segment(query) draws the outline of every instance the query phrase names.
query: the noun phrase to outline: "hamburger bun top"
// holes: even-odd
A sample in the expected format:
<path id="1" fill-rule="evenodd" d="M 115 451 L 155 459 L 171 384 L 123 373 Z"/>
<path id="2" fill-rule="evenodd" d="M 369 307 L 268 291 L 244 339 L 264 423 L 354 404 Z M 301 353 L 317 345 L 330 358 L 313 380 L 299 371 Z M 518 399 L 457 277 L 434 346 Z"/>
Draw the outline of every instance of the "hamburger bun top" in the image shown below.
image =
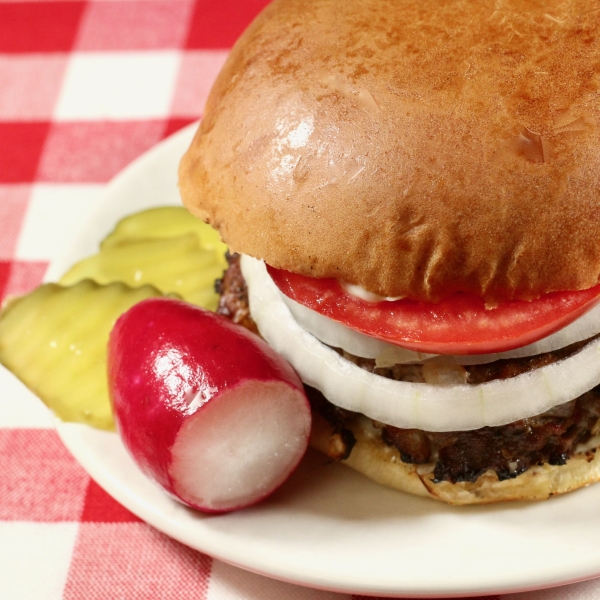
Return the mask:
<path id="1" fill-rule="evenodd" d="M 491 0 L 485 1 L 453 0 L 274 0 L 236 43 L 209 97 L 203 121 L 180 167 L 180 189 L 185 206 L 193 213 L 216 227 L 233 250 L 263 259 L 270 265 L 310 276 L 336 278 L 385 296 L 406 296 L 431 302 L 456 291 L 473 292 L 491 302 L 515 298 L 532 299 L 550 291 L 586 289 L 600 281 L 600 10 L 592 0 Z"/>

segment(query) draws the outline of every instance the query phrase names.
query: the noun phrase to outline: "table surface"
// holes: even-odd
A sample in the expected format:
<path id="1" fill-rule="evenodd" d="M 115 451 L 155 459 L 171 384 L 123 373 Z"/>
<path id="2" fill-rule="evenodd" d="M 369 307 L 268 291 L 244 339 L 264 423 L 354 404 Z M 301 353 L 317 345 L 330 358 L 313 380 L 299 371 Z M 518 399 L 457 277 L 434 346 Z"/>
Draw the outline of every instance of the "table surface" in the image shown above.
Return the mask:
<path id="1" fill-rule="evenodd" d="M 234 40 L 267 2 L 263 0 L 99 0 L 55 2 L 0 2 L 0 299 L 29 291 L 41 282 L 48 264 L 59 254 L 66 239 L 98 204 L 105 184 L 132 160 L 181 127 L 201 117 L 208 91 Z M 294 586 L 242 571 L 185 547 L 140 521 L 97 486 L 62 446 L 52 426 L 52 418 L 37 398 L 0 366 L 0 599 L 162 599 L 350 600 L 350 596 Z M 596 580 L 544 591 L 520 594 L 525 600 L 600 598 L 600 580 Z"/>

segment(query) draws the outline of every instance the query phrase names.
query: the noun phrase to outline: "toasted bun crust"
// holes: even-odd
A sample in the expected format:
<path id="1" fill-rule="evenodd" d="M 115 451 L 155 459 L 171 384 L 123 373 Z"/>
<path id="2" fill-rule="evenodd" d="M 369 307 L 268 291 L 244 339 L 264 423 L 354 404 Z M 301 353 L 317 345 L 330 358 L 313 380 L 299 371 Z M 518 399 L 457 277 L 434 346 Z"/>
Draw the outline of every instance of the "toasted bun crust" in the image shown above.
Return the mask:
<path id="1" fill-rule="evenodd" d="M 185 205 L 194 213 L 218 228 L 231 249 L 264 259 L 271 265 L 310 276 L 339 278 L 382 295 L 434 300 L 456 291 L 471 291 L 491 301 L 513 298 L 530 299 L 550 291 L 585 289 L 600 281 L 600 12 L 592 0 L 506 0 L 501 3 L 464 0 L 311 0 L 274 0 L 236 44 L 210 95 L 204 120 L 180 168 L 180 188 Z"/>
<path id="2" fill-rule="evenodd" d="M 453 483 L 447 482 L 433 483 L 433 473 L 420 473 L 417 466 L 401 462 L 398 452 L 360 429 L 360 424 L 354 422 L 350 427 L 357 440 L 348 458 L 341 462 L 381 484 L 405 492 L 438 500 L 455 505 L 480 504 L 516 500 L 545 500 L 552 496 L 572 491 L 600 481 L 600 452 L 574 455 L 564 466 L 548 465 L 535 466 L 513 479 L 499 481 L 495 473 L 487 472 L 472 483 L 466 482 Z M 318 451 L 328 454 L 329 441 L 335 432 L 321 416 L 313 412 L 313 427 L 309 444 Z"/>

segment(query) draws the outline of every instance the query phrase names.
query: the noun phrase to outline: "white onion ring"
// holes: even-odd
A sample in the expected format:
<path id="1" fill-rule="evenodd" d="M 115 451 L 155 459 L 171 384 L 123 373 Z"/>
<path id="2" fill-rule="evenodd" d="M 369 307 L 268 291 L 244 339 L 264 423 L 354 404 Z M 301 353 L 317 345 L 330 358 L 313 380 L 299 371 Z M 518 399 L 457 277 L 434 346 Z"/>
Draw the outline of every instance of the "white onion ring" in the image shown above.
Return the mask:
<path id="1" fill-rule="evenodd" d="M 391 360 L 389 365 L 398 364 L 419 363 L 438 355 L 412 351 L 369 336 L 335 321 L 295 301 L 281 293 L 281 298 L 288 307 L 294 318 L 303 328 L 319 339 L 323 343 L 336 348 L 340 348 L 355 356 L 372 359 L 376 359 L 383 355 L 387 355 Z"/>
<path id="2" fill-rule="evenodd" d="M 295 319 L 301 326 L 327 345 L 342 349 L 355 356 L 373 359 L 378 359 L 378 366 L 390 366 L 397 364 L 419 363 L 439 355 L 412 351 L 372 337 L 350 328 L 298 303 L 282 294 L 282 297 Z M 562 329 L 534 343 L 505 352 L 490 354 L 468 355 L 456 355 L 452 357 L 457 364 L 464 365 L 484 364 L 503 359 L 528 357 L 553 351 L 590 338 L 600 333 L 600 303 Z"/>
<path id="3" fill-rule="evenodd" d="M 295 367 L 304 382 L 318 389 L 334 404 L 390 425 L 402 428 L 415 428 L 430 431 L 454 431 L 478 429 L 485 426 L 498 426 L 539 414 L 579 396 L 600 383 L 600 340 L 594 340 L 573 356 L 509 379 L 497 380 L 477 385 L 436 386 L 424 383 L 413 383 L 390 380 L 368 372 L 341 357 L 337 352 L 322 343 L 296 323 L 262 262 L 243 255 L 241 267 L 248 286 L 251 314 L 265 340 Z"/>

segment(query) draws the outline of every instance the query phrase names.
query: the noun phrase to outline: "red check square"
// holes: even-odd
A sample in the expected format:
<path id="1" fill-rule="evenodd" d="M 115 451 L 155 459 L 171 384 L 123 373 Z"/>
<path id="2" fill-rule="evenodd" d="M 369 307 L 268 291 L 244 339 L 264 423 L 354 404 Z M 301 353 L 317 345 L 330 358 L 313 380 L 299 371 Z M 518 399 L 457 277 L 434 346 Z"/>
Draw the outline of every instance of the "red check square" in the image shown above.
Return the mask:
<path id="1" fill-rule="evenodd" d="M 187 116 L 198 118 L 203 114 L 205 104 L 212 86 L 228 55 L 228 51 L 222 50 L 205 51 L 188 51 L 183 55 L 172 102 L 172 115 Z"/>
<path id="2" fill-rule="evenodd" d="M 205 600 L 207 593 L 212 561 L 209 557 L 180 544 L 143 523 L 81 523 L 63 596 L 63 600 L 104 600 L 108 598 L 125 598 L 151 600 L 175 599 L 180 600 Z"/>
<path id="3" fill-rule="evenodd" d="M 52 113 L 58 96 L 67 64 L 67 55 L 52 54 L 48 55 L 37 54 L 35 55 L 0 55 L 0 119 L 7 120 L 48 120 L 52 117 Z"/>
<path id="4" fill-rule="evenodd" d="M 78 521 L 82 511 L 86 488 L 89 478 L 61 443 L 55 431 L 42 429 L 0 429 L 0 464 L 2 464 L 2 476 L 0 480 L 0 519 L 8 521 L 32 521 L 45 522 Z"/>
<path id="5" fill-rule="evenodd" d="M 186 45 L 190 49 L 219 49 L 230 48 L 245 29 L 259 12 L 268 4 L 270 0 L 221 0 L 217 1 L 211 0 L 197 0 Z"/>
<path id="6" fill-rule="evenodd" d="M 94 481 L 90 479 L 85 498 L 85 502 L 81 520 L 83 522 L 113 523 L 128 522 L 141 522 L 140 519 L 116 501 L 108 494 Z"/>
<path id="7" fill-rule="evenodd" d="M 182 46 L 186 37 L 191 10 L 193 9 L 193 0 L 148 0 L 141 2 L 134 0 L 116 2 L 96 1 L 90 3 L 84 15 L 75 46 L 79 50 L 93 51 L 102 50 L 136 50 L 178 48 Z"/>
<path id="8" fill-rule="evenodd" d="M 0 122 L 0 183 L 14 183 L 33 182 L 42 150 L 49 128 L 49 122 Z"/>
<path id="9" fill-rule="evenodd" d="M 13 261 L 10 267 L 7 280 L 4 289 L 4 297 L 19 296 L 28 293 L 41 284 L 49 263 L 42 261 Z"/>
<path id="10" fill-rule="evenodd" d="M 0 185 L 0 222 L 2 229 L 2 234 L 0 237 L 0 259 L 10 259 L 14 257 L 17 242 L 21 229 L 31 193 L 31 186 L 22 185 Z"/>
<path id="11" fill-rule="evenodd" d="M 11 267 L 11 263 L 8 261 L 0 261 L 0 304 L 5 296 L 5 292 L 8 282 L 10 275 Z"/>
<path id="12" fill-rule="evenodd" d="M 75 38 L 85 3 L 80 1 L 64 2 L 16 2 L 0 3 L 0 52 L 9 53 L 40 52 L 62 52 L 71 50 Z"/>
<path id="13" fill-rule="evenodd" d="M 197 120 L 198 119 L 192 118 L 172 118 L 174 119 L 169 119 L 163 132 L 163 138 L 166 138 L 178 131 L 184 127 Z"/>
<path id="14" fill-rule="evenodd" d="M 143 121 L 55 122 L 49 133 L 37 175 L 38 180 L 48 182 L 107 182 L 135 158 L 160 141 L 165 122 L 161 120 Z"/>

